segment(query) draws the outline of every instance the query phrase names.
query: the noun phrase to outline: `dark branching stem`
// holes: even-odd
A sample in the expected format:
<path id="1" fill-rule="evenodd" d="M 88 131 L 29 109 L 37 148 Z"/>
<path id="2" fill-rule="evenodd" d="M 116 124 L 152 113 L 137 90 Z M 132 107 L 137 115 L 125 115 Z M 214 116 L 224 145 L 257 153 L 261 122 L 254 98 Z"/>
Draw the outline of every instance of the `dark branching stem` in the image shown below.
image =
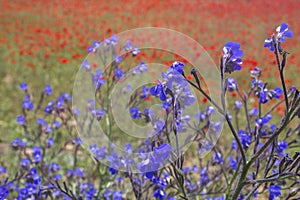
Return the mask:
<path id="1" fill-rule="evenodd" d="M 284 54 L 282 63 L 280 63 L 278 48 L 278 45 L 275 41 L 274 44 L 275 48 L 274 52 L 276 59 L 276 60 L 280 74 L 280 78 L 283 89 L 284 97 L 285 98 L 286 112 L 285 114 L 287 114 L 289 108 L 289 104 L 288 99 L 287 91 L 284 79 L 284 73 L 283 75 L 285 64 L 286 66 L 286 51 Z"/>
<path id="2" fill-rule="evenodd" d="M 184 76 L 186 81 L 199 91 L 200 91 L 200 93 L 204 95 L 218 110 L 218 112 L 224 116 L 233 134 L 235 139 L 236 139 L 238 145 L 241 152 L 242 158 L 244 165 L 246 162 L 246 156 L 240 140 L 233 126 L 227 113 L 225 113 L 221 107 L 214 102 L 208 94 L 200 87 L 199 87 L 192 82 L 190 81 Z"/>

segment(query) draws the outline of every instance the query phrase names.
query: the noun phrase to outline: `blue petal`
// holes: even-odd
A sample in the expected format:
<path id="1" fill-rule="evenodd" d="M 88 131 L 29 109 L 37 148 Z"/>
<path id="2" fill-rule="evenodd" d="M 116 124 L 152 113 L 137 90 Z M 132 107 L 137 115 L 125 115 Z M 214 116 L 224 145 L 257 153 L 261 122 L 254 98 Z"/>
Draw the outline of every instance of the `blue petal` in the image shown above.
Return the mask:
<path id="1" fill-rule="evenodd" d="M 286 24 L 285 22 L 281 24 L 283 25 L 280 26 L 280 32 L 282 32 L 288 28 L 288 24 Z"/>
<path id="2" fill-rule="evenodd" d="M 292 38 L 293 36 L 293 31 L 292 30 L 288 30 L 287 33 L 286 31 L 284 35 L 288 38 Z"/>

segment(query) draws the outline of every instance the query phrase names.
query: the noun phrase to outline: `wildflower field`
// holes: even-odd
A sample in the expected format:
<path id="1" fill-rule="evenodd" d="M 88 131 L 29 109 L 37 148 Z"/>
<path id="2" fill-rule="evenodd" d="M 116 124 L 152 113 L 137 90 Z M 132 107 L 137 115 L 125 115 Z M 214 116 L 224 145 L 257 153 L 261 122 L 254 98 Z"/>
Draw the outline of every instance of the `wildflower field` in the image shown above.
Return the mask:
<path id="1" fill-rule="evenodd" d="M 300 3 L 296 0 L 262 1 L 258 0 L 218 1 L 138 1 L 54 0 L 32 1 L 18 0 L 8 1 L 0 0 L 0 150 L 0 199 L 104 199 L 108 200 L 143 199 L 221 199 L 295 199 L 300 199 L 300 105 L 299 82 L 300 50 Z"/>

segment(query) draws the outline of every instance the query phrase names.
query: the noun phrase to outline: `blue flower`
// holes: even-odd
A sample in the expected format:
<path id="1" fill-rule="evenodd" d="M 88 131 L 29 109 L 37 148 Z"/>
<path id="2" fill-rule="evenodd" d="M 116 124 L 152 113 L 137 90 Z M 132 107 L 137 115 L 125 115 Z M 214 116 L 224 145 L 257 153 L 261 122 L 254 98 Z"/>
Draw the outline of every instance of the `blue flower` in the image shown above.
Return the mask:
<path id="1" fill-rule="evenodd" d="M 94 41 L 93 44 L 93 46 L 89 46 L 87 50 L 88 50 L 88 53 L 94 52 L 101 46 L 101 42 L 99 41 Z"/>
<path id="2" fill-rule="evenodd" d="M 92 109 L 91 111 L 92 115 L 94 115 L 98 121 L 99 120 L 105 115 L 105 113 L 104 109 L 100 108 L 102 109 L 96 110 L 98 109 Z"/>
<path id="3" fill-rule="evenodd" d="M 124 73 L 120 68 L 116 68 L 115 73 L 115 75 L 117 78 L 121 78 Z"/>
<path id="4" fill-rule="evenodd" d="M 109 166 L 108 170 L 111 174 L 112 175 L 118 174 L 118 170 L 114 168 L 110 167 Z"/>
<path id="5" fill-rule="evenodd" d="M 52 93 L 52 89 L 50 85 L 46 85 L 45 90 L 45 94 L 47 95 L 51 95 Z"/>
<path id="6" fill-rule="evenodd" d="M 20 90 L 27 90 L 27 84 L 23 82 L 21 83 L 20 84 Z"/>
<path id="7" fill-rule="evenodd" d="M 263 104 L 267 103 L 268 101 L 268 92 L 266 91 L 263 91 L 259 92 L 259 102 Z"/>
<path id="8" fill-rule="evenodd" d="M 43 119 L 38 118 L 36 121 L 36 123 L 42 126 L 46 126 L 45 127 L 47 126 L 47 122 Z"/>
<path id="9" fill-rule="evenodd" d="M 102 85 L 106 83 L 106 82 L 103 77 L 103 73 L 102 70 L 98 69 L 97 68 L 96 73 L 95 75 L 92 75 L 92 77 L 94 84 L 97 90 L 98 89 L 102 86 Z"/>
<path id="10" fill-rule="evenodd" d="M 283 92 L 281 88 L 277 87 L 275 89 L 271 91 L 272 97 L 274 97 L 278 99 L 279 99 L 281 94 L 283 94 Z"/>
<path id="11" fill-rule="evenodd" d="M 176 71 L 181 74 L 183 74 L 183 70 L 184 64 L 182 62 L 176 61 L 169 67 L 172 69 Z"/>
<path id="12" fill-rule="evenodd" d="M 206 115 L 209 116 L 210 116 L 215 113 L 215 108 L 212 106 L 208 106 L 206 109 Z"/>
<path id="13" fill-rule="evenodd" d="M 200 172 L 200 184 L 203 186 L 210 182 L 210 179 L 208 175 L 208 171 L 207 167 L 203 167 Z"/>
<path id="14" fill-rule="evenodd" d="M 271 114 L 270 114 L 266 115 L 267 116 L 260 118 L 258 118 L 254 121 L 256 121 L 256 125 L 261 127 L 270 121 L 272 118 Z"/>
<path id="15" fill-rule="evenodd" d="M 273 200 L 277 197 L 281 196 L 281 191 L 280 193 L 281 188 L 280 185 L 270 185 L 269 188 L 269 199 L 272 200 Z"/>
<path id="16" fill-rule="evenodd" d="M 125 45 L 125 49 L 126 51 L 130 51 L 131 50 L 133 46 L 132 47 L 132 42 L 128 40 Z"/>
<path id="17" fill-rule="evenodd" d="M 167 196 L 166 192 L 165 191 L 161 189 L 158 189 L 154 191 L 154 194 L 153 194 L 156 199 L 162 200 L 166 198 Z"/>
<path id="18" fill-rule="evenodd" d="M 251 138 L 252 140 L 251 136 L 246 133 L 247 132 L 243 130 L 239 130 L 238 133 L 239 136 L 241 140 L 242 145 L 244 148 L 248 148 L 251 143 Z"/>
<path id="19" fill-rule="evenodd" d="M 203 122 L 206 118 L 206 116 L 204 112 L 200 111 L 200 113 L 195 114 L 195 117 L 201 122 Z"/>
<path id="20" fill-rule="evenodd" d="M 122 58 L 121 56 L 116 56 L 115 61 L 117 63 L 121 63 L 123 59 Z"/>
<path id="21" fill-rule="evenodd" d="M 227 90 L 231 92 L 237 89 L 238 87 L 238 85 L 235 79 L 230 77 L 227 79 Z"/>
<path id="22" fill-rule="evenodd" d="M 237 163 L 235 159 L 231 156 L 229 156 L 229 163 L 231 168 L 235 170 L 237 167 Z"/>
<path id="23" fill-rule="evenodd" d="M 26 122 L 26 120 L 24 116 L 23 115 L 19 115 L 19 117 L 18 115 L 16 119 L 17 123 L 19 123 L 20 125 L 24 125 Z"/>
<path id="24" fill-rule="evenodd" d="M 91 67 L 90 62 L 89 64 L 88 60 L 85 59 L 82 63 L 81 65 L 81 69 L 84 69 L 89 70 Z"/>
<path id="25" fill-rule="evenodd" d="M 140 96 L 142 97 L 140 98 L 147 98 L 149 95 L 149 90 L 147 86 L 143 86 L 142 88 L 142 92 Z"/>
<path id="26" fill-rule="evenodd" d="M 55 171 L 56 171 L 60 170 L 60 165 L 54 162 L 52 162 L 51 167 L 52 170 Z"/>
<path id="27" fill-rule="evenodd" d="M 249 116 L 251 117 L 255 116 L 259 114 L 259 112 L 258 108 L 252 108 L 249 112 Z"/>
<path id="28" fill-rule="evenodd" d="M 3 174 L 7 173 L 6 172 L 6 168 L 2 166 L 0 166 L 0 175 Z"/>
<path id="29" fill-rule="evenodd" d="M 167 98 L 166 93 L 164 87 L 161 83 L 158 84 L 150 88 L 150 91 L 151 95 L 156 96 L 160 95 L 158 96 L 160 96 L 160 99 L 161 101 L 165 101 Z"/>
<path id="30" fill-rule="evenodd" d="M 223 158 L 222 157 L 221 153 L 218 152 L 214 152 L 213 157 L 213 161 L 214 159 L 215 164 L 223 164 L 224 162 Z"/>
<path id="31" fill-rule="evenodd" d="M 20 163 L 21 166 L 25 168 L 28 168 L 30 165 L 30 160 L 26 158 L 23 158 Z"/>
<path id="32" fill-rule="evenodd" d="M 165 123 L 163 121 L 159 120 L 155 122 L 154 127 L 154 131 L 156 131 L 152 134 L 158 133 L 158 134 L 162 133 L 162 132 L 165 127 Z"/>
<path id="33" fill-rule="evenodd" d="M 11 146 L 15 148 L 20 147 L 26 147 L 26 142 L 22 141 L 20 138 L 16 138 L 15 140 L 11 142 Z"/>
<path id="34" fill-rule="evenodd" d="M 241 68 L 242 61 L 241 57 L 243 56 L 243 52 L 244 51 L 240 50 L 240 44 L 236 42 L 227 42 L 223 48 L 223 56 L 225 67 L 225 74 L 226 72 L 230 73 L 234 71 L 242 69 Z"/>
<path id="35" fill-rule="evenodd" d="M 170 108 L 171 104 L 166 101 L 164 103 L 163 101 L 162 108 L 164 110 L 168 110 Z"/>
<path id="36" fill-rule="evenodd" d="M 284 141 L 278 141 L 277 146 L 277 151 L 279 156 L 283 156 L 285 154 L 283 154 L 285 149 L 287 149 L 288 145 L 288 143 L 287 142 L 283 140 Z"/>
<path id="37" fill-rule="evenodd" d="M 169 158 L 170 154 L 171 150 L 172 152 L 172 147 L 170 145 L 166 144 L 163 144 L 158 147 L 154 147 L 153 151 L 153 155 L 152 155 L 155 162 L 161 163 L 165 161 Z"/>
<path id="38" fill-rule="evenodd" d="M 114 34 L 112 34 L 112 35 L 109 40 L 110 40 L 110 44 L 114 46 L 117 44 L 118 37 Z"/>
<path id="39" fill-rule="evenodd" d="M 138 55 L 140 52 L 140 51 L 137 47 L 136 45 L 135 45 L 132 51 L 132 55 L 133 57 Z"/>
<path id="40" fill-rule="evenodd" d="M 60 122 L 56 121 L 53 122 L 53 126 L 56 130 L 57 129 L 61 126 Z"/>
<path id="41" fill-rule="evenodd" d="M 129 110 L 131 114 L 131 117 L 134 119 L 140 119 L 140 115 L 141 115 L 139 111 L 137 106 L 133 106 L 135 107 L 130 108 L 130 110 Z"/>
<path id="42" fill-rule="evenodd" d="M 28 110 L 33 110 L 34 106 L 32 102 L 31 103 L 29 95 L 25 95 L 25 97 L 22 103 L 23 108 L 27 109 Z"/>
<path id="43" fill-rule="evenodd" d="M 276 40 L 274 41 L 273 42 L 273 38 L 268 38 L 265 40 L 264 47 L 270 49 L 270 51 L 274 51 L 275 49 L 274 43 L 281 43 L 286 41 L 285 38 L 292 38 L 293 36 L 293 31 L 288 29 L 288 24 L 284 23 L 283 23 L 275 29 L 277 33 L 274 38 Z"/>
<path id="44" fill-rule="evenodd" d="M 53 146 L 55 142 L 54 142 L 53 138 L 49 137 L 51 138 L 48 138 L 47 142 L 47 146 L 48 148 Z"/>
<path id="45" fill-rule="evenodd" d="M 182 67 L 180 64 L 173 66 L 174 63 L 173 63 L 169 70 L 168 69 L 167 73 L 162 73 L 162 77 L 165 79 L 167 83 L 166 84 L 167 88 L 171 90 L 173 85 L 173 82 L 176 83 L 176 86 L 179 87 L 183 88 L 187 86 L 188 84 L 189 83 L 185 80 L 181 73 L 182 73 L 183 73 Z M 178 72 L 182 72 L 180 73 Z"/>
<path id="46" fill-rule="evenodd" d="M 41 160 L 43 156 L 42 153 L 41 148 L 39 146 L 35 146 L 32 148 L 33 152 L 33 157 L 35 161 L 35 162 L 39 163 Z"/>
<path id="47" fill-rule="evenodd" d="M 242 102 L 237 100 L 236 102 L 235 100 L 234 107 L 237 111 L 238 110 L 240 109 L 243 104 Z"/>

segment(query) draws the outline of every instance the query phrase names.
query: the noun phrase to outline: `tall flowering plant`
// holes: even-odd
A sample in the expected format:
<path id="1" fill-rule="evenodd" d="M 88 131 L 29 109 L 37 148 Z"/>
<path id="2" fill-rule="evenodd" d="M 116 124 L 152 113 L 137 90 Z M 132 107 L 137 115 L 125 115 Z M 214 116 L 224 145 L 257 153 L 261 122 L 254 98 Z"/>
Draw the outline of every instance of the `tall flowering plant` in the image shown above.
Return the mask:
<path id="1" fill-rule="evenodd" d="M 90 88 L 86 87 L 78 93 L 77 101 L 83 104 L 84 108 L 71 107 L 72 96 L 64 92 L 57 98 L 50 100 L 52 93 L 51 85 L 47 85 L 37 102 L 30 93 L 26 83 L 21 83 L 19 88 L 26 93 L 22 104 L 22 113 L 15 119 L 22 128 L 22 138 L 17 138 L 11 142 L 11 148 L 16 151 L 18 165 L 15 172 L 8 170 L 4 163 L 0 168 L 0 199 L 42 199 L 46 198 L 57 199 L 173 199 L 260 199 L 266 197 L 273 199 L 284 196 L 288 199 L 296 198 L 300 191 L 299 181 L 300 153 L 292 149 L 299 147 L 297 139 L 299 135 L 300 99 L 299 90 L 294 86 L 288 89 L 284 80 L 284 71 L 289 53 L 282 48 L 282 43 L 294 34 L 284 22 L 270 38 L 266 38 L 264 46 L 274 53 L 281 82 L 280 87 L 270 88 L 261 78 L 262 70 L 256 66 L 250 73 L 250 87 L 248 91 L 241 91 L 237 80 L 229 76 L 233 73 L 237 73 L 242 67 L 243 52 L 238 42 L 227 42 L 223 48 L 223 54 L 220 59 L 219 71 L 221 91 L 220 96 L 221 102 L 217 102 L 205 90 L 201 81 L 199 72 L 195 69 L 188 71 L 182 62 L 176 61 L 167 69 L 155 83 L 141 85 L 135 84 L 123 84 L 126 79 L 134 80 L 137 75 L 141 77 L 151 69 L 144 61 L 132 68 L 123 66 L 126 58 L 136 58 L 141 51 L 129 40 L 117 47 L 118 38 L 115 34 L 101 42 L 96 40 L 88 50 L 91 57 L 84 60 L 80 68 L 89 79 L 80 79 L 79 84 L 90 82 Z M 124 119 L 127 112 L 133 120 L 140 125 L 150 125 L 145 134 L 146 139 L 136 142 L 126 139 L 124 147 L 118 143 L 121 139 L 116 137 L 130 127 L 123 123 L 119 130 L 117 125 L 123 121 L 113 120 L 116 106 L 119 114 L 123 108 L 126 112 L 118 115 Z M 228 131 L 233 137 L 229 150 L 214 143 L 214 138 L 221 132 L 223 120 L 228 126 Z M 205 110 L 197 112 L 197 94 L 204 96 L 211 104 Z M 188 144 L 197 144 L 197 150 L 192 161 L 185 151 Z M 240 99 L 227 106 L 226 95 L 235 91 Z M 84 90 L 92 89 L 94 96 L 88 102 L 82 101 Z M 284 116 L 274 117 L 274 110 L 283 103 L 285 106 Z M 277 101 L 274 106 L 265 111 L 263 105 L 272 101 Z M 116 96 L 110 94 L 117 84 L 122 85 Z M 94 126 L 96 122 L 105 128 L 105 134 Z M 148 100 L 153 100 L 159 109 L 149 106 Z M 204 151 L 212 151 L 212 156 L 202 157 Z M 93 64 L 98 58 L 104 70 Z M 123 101 L 122 96 L 130 95 L 129 101 Z M 251 108 L 250 100 L 254 98 L 256 105 Z M 100 138 L 101 143 L 96 142 Z"/>

